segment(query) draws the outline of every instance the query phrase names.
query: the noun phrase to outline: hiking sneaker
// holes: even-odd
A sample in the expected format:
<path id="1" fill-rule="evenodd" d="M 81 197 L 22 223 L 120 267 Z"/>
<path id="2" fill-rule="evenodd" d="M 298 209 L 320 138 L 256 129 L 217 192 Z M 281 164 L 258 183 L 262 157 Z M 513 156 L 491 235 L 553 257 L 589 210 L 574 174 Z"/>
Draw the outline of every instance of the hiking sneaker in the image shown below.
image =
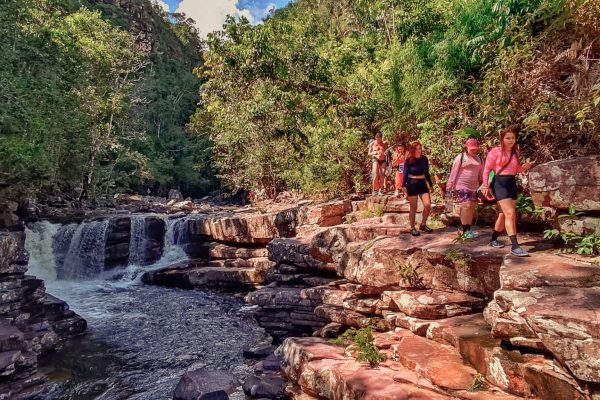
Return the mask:
<path id="1" fill-rule="evenodd" d="M 415 236 L 420 236 L 420 234 L 414 227 L 410 232 L 411 235 L 417 237 Z"/>
<path id="2" fill-rule="evenodd" d="M 511 254 L 520 257 L 524 257 L 529 256 L 529 253 L 520 247 L 516 247 L 518 248 L 511 249 Z"/>
<path id="3" fill-rule="evenodd" d="M 496 248 L 501 248 L 505 246 L 505 244 L 498 240 L 491 240 L 489 243 L 490 246 Z"/>
<path id="4" fill-rule="evenodd" d="M 462 236 L 465 239 L 474 239 L 478 237 L 479 236 L 478 233 L 477 233 L 473 231 L 466 231 L 468 232 L 464 232 Z"/>
<path id="5" fill-rule="evenodd" d="M 432 233 L 433 231 L 432 229 L 425 225 L 421 225 L 419 228 L 419 230 L 424 232 L 427 233 Z"/>

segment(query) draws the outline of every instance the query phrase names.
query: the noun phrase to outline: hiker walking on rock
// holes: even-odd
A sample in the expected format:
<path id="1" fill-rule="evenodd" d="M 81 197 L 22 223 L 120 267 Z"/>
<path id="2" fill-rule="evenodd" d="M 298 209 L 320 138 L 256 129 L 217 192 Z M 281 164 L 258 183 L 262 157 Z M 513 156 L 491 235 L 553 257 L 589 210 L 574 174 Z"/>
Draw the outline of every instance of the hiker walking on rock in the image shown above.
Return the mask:
<path id="1" fill-rule="evenodd" d="M 499 214 L 495 224 L 491 239 L 490 246 L 499 248 L 505 245 L 497 239 L 505 228 L 511 242 L 511 254 L 522 257 L 530 255 L 519 245 L 517 238 L 516 225 L 517 174 L 527 171 L 533 166 L 529 163 L 521 165 L 520 156 L 516 142 L 519 129 L 517 125 L 511 125 L 500 132 L 500 145 L 492 149 L 487 156 L 483 172 L 483 193 L 486 198 L 496 200 L 499 207 Z M 490 181 L 490 172 L 495 173 Z"/>
<path id="2" fill-rule="evenodd" d="M 460 205 L 460 217 L 464 238 L 471 239 L 478 237 L 477 233 L 471 230 L 475 208 L 478 201 L 477 195 L 477 191 L 482 181 L 483 173 L 483 162 L 477 154 L 479 150 L 479 144 L 476 138 L 469 138 L 465 143 L 466 150 L 455 157 L 447 185 L 447 196 Z"/>
<path id="3" fill-rule="evenodd" d="M 375 133 L 375 139 L 369 146 L 369 154 L 372 158 L 372 195 L 383 195 L 382 191 L 385 180 L 386 160 L 387 143 L 383 141 L 381 133 Z"/>
<path id="4" fill-rule="evenodd" d="M 430 234 L 433 230 L 427 226 L 427 222 L 431 209 L 431 203 L 430 190 L 433 191 L 433 185 L 429 170 L 429 163 L 427 157 L 422 154 L 422 145 L 418 142 L 413 142 L 409 145 L 408 152 L 408 156 L 404 165 L 404 172 L 403 183 L 406 189 L 410 207 L 409 218 L 411 229 L 411 235 L 418 236 L 421 234 L 415 228 L 415 222 L 418 203 L 419 196 L 423 204 L 422 218 L 419 230 Z"/>
<path id="5" fill-rule="evenodd" d="M 392 158 L 392 167 L 395 171 L 395 178 L 394 182 L 395 190 L 395 196 L 398 196 L 401 192 L 403 185 L 403 176 L 404 170 L 405 156 L 406 150 L 404 144 L 399 144 L 393 149 Z"/>

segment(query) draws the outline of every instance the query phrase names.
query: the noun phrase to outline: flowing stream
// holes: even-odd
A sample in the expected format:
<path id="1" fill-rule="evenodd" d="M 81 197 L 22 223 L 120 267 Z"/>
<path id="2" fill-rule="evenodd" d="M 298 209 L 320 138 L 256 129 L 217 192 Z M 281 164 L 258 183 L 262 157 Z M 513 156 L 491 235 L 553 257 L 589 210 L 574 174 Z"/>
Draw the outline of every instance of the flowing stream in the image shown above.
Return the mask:
<path id="1" fill-rule="evenodd" d="M 67 341 L 61 350 L 45 358 L 40 368 L 58 383 L 49 398 L 81 400 L 92 399 L 171 399 L 179 378 L 185 371 L 204 367 L 229 371 L 241 379 L 250 372 L 242 356 L 242 348 L 265 340 L 264 331 L 257 325 L 243 301 L 230 295 L 207 291 L 174 289 L 145 285 L 139 281 L 143 272 L 185 259 L 185 254 L 181 248 L 181 220 L 166 220 L 163 259 L 152 265 L 140 267 L 140 251 L 135 247 L 142 241 L 143 217 L 134 217 L 132 221 L 129 265 L 117 273 L 103 270 L 103 261 L 107 221 L 60 226 L 40 221 L 27 229 L 26 247 L 30 254 L 29 273 L 45 280 L 48 292 L 66 301 L 69 306 L 88 321 L 88 330 L 85 336 Z M 243 393 L 237 392 L 232 399 L 244 399 Z"/>

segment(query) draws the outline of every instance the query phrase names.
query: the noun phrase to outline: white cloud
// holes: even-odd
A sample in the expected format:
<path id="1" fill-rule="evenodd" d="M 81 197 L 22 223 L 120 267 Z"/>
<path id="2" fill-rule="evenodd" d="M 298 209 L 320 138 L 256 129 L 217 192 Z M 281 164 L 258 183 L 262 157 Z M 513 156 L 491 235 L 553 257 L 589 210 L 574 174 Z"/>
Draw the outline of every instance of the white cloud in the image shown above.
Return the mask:
<path id="1" fill-rule="evenodd" d="M 227 15 L 231 15 L 235 17 L 245 16 L 251 23 L 253 20 L 250 10 L 245 9 L 241 10 L 237 8 L 237 0 L 182 0 L 176 11 L 178 13 L 185 13 L 187 17 L 191 18 L 196 22 L 196 26 L 199 32 L 201 37 L 205 38 L 210 31 L 221 30 Z"/>
<path id="2" fill-rule="evenodd" d="M 165 11 L 165 12 L 169 12 L 170 10 L 170 8 L 168 4 L 161 0 L 153 0 L 153 3 L 157 5 Z"/>
<path id="3" fill-rule="evenodd" d="M 272 3 L 269 3 L 267 6 L 259 10 L 258 14 L 260 17 L 260 22 L 262 22 L 262 19 L 266 18 L 270 13 L 274 12 L 277 8 L 276 4 Z"/>

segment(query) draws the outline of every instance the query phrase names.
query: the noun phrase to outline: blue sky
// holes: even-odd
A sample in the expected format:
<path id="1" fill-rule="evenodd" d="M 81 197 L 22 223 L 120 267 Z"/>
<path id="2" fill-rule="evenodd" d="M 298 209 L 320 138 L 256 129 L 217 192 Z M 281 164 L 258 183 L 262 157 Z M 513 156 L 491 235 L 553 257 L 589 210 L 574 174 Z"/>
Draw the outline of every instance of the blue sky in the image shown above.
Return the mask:
<path id="1" fill-rule="evenodd" d="M 255 24 L 259 23 L 268 15 L 270 10 L 280 8 L 290 3 L 293 0 L 151 0 L 158 3 L 164 8 L 168 7 L 170 12 L 176 12 L 183 13 L 196 22 L 196 27 L 201 37 L 205 37 L 210 32 L 221 29 L 227 15 L 231 15 L 238 18 L 243 16 Z"/>
<path id="2" fill-rule="evenodd" d="M 269 5 L 274 4 L 276 8 L 280 8 L 288 4 L 291 0 L 238 0 L 237 4 L 237 8 L 241 10 L 245 9 L 249 10 L 251 14 L 255 21 L 259 21 L 265 17 L 265 11 L 268 9 Z M 162 0 L 168 4 L 171 12 L 174 12 L 177 8 L 181 0 Z M 202 2 L 209 2 L 214 0 L 189 0 L 187 1 Z"/>

